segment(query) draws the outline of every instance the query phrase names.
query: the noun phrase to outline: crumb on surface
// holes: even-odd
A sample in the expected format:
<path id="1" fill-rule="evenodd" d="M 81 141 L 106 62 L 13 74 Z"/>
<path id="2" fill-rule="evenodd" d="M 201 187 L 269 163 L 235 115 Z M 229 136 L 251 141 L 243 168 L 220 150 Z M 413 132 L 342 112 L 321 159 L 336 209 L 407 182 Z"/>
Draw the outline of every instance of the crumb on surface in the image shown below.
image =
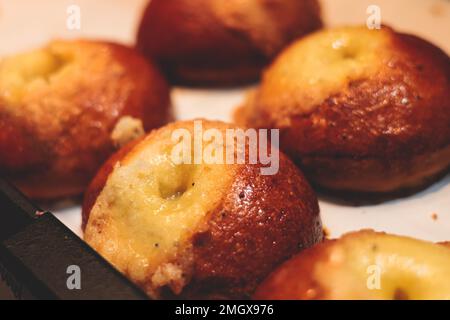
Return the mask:
<path id="1" fill-rule="evenodd" d="M 134 140 L 144 135 L 145 131 L 143 127 L 143 124 L 141 120 L 129 116 L 125 116 L 120 118 L 111 134 L 111 139 L 113 142 L 114 146 L 118 148 L 122 147 L 129 142 Z"/>
<path id="2" fill-rule="evenodd" d="M 35 212 L 35 216 L 39 217 L 45 214 L 45 212 L 43 211 L 36 210 Z"/>
<path id="3" fill-rule="evenodd" d="M 438 217 L 439 218 L 437 213 L 433 212 L 431 215 L 432 220 L 436 221 L 437 219 L 438 221 Z"/>
<path id="4" fill-rule="evenodd" d="M 177 295 L 181 292 L 183 288 L 186 284 L 186 279 L 185 279 L 183 271 L 181 267 L 175 264 L 171 263 L 166 263 L 158 267 L 158 268 L 152 277 L 152 283 L 155 288 L 160 288 L 164 286 L 169 286 Z"/>
<path id="5" fill-rule="evenodd" d="M 330 237 L 331 232 L 330 231 L 327 227 L 323 227 L 323 233 L 324 239 L 329 239 Z"/>

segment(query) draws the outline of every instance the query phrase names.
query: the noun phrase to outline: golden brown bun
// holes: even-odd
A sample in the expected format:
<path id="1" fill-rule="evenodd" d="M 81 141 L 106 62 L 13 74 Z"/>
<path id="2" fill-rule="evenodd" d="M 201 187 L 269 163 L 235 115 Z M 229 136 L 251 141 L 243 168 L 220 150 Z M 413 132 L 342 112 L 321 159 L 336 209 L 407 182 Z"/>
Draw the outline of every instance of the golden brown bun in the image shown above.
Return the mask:
<path id="1" fill-rule="evenodd" d="M 400 299 L 420 300 L 425 299 L 450 299 L 450 247 L 405 237 L 386 234 L 367 230 L 347 234 L 337 240 L 327 241 L 314 247 L 304 251 L 281 266 L 266 279 L 258 289 L 254 297 L 256 299 L 298 300 L 311 299 L 351 300 L 356 299 L 381 299 L 385 300 Z"/>
<path id="2" fill-rule="evenodd" d="M 191 164 L 174 165 L 168 156 L 175 143 L 170 140 L 173 130 L 184 128 L 192 132 L 193 121 L 173 123 L 151 133 L 141 141 L 127 147 L 109 161 L 94 180 L 87 192 L 83 210 L 83 217 L 86 225 L 84 239 L 96 250 L 128 277 L 139 285 L 153 298 L 181 297 L 186 298 L 242 298 L 249 297 L 259 282 L 265 278 L 273 268 L 300 250 L 321 241 L 323 235 L 316 196 L 300 172 L 286 156 L 280 154 L 280 169 L 276 175 L 261 175 L 261 164 Z M 236 128 L 228 124 L 204 120 L 203 125 L 204 129 L 215 128 L 224 133 L 226 128 Z"/>
<path id="3" fill-rule="evenodd" d="M 143 53 L 159 62 L 171 80 L 177 83 L 192 85 L 235 85 L 257 80 L 263 67 L 285 46 L 296 38 L 321 27 L 320 9 L 317 0 L 226 0 L 152 0 L 145 12 L 139 30 L 137 41 L 138 47 Z"/>
<path id="4" fill-rule="evenodd" d="M 351 27 L 320 31 L 298 41 L 283 52 L 266 72 L 260 88 L 251 94 L 245 106 L 236 112 L 236 122 L 252 127 L 280 128 L 281 148 L 299 164 L 314 184 L 328 189 L 349 192 L 384 193 L 419 188 L 447 169 L 450 163 L 450 61 L 448 56 L 435 46 L 414 36 L 398 33 L 387 27 L 371 31 L 364 27 Z"/>
<path id="5" fill-rule="evenodd" d="M 152 65 L 132 49 L 116 44 L 93 41 L 78 40 L 74 41 L 55 41 L 48 44 L 45 48 L 0 60 L 0 172 L 11 180 L 31 198 L 50 199 L 81 194 L 100 166 L 114 150 L 113 139 L 120 143 L 141 131 L 161 126 L 167 121 L 170 112 L 169 89 L 164 79 Z"/>
<path id="6" fill-rule="evenodd" d="M 448 247 L 449 249 L 450 247 L 450 242 L 442 242 L 438 244 Z"/>

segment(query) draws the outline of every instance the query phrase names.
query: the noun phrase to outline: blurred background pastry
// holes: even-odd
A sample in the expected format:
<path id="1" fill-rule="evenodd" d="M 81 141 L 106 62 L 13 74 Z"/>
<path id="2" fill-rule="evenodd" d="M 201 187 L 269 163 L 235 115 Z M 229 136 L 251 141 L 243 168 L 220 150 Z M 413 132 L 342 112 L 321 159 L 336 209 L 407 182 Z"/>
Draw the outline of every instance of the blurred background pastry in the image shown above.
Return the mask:
<path id="1" fill-rule="evenodd" d="M 117 146 L 137 137 L 146 131 L 162 125 L 168 120 L 170 113 L 169 87 L 159 71 L 133 49 L 121 45 L 97 41 L 74 40 L 70 41 L 53 41 L 43 48 L 9 57 L 0 60 L 0 173 L 12 181 L 31 198 L 50 199 L 81 194 L 97 170 Z"/>
<path id="2" fill-rule="evenodd" d="M 316 0 L 197 0 L 151 0 L 143 16 L 137 38 L 137 46 L 147 56 L 156 60 L 167 74 L 170 80 L 178 84 L 197 85 L 236 85 L 257 80 L 261 70 L 279 51 L 293 40 L 321 27 L 320 8 Z"/>

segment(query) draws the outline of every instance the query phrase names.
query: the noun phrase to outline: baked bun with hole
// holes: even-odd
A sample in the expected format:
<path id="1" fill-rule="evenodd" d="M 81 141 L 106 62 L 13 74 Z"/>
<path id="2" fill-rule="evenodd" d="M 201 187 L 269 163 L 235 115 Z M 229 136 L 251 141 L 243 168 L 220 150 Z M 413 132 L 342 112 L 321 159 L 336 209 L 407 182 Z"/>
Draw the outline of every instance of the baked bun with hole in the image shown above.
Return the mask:
<path id="1" fill-rule="evenodd" d="M 284 155 L 280 153 L 279 170 L 275 175 L 262 175 L 260 164 L 175 164 L 171 155 L 177 140 L 172 140 L 172 134 L 175 130 L 184 129 L 193 133 L 194 121 L 173 123 L 154 131 L 140 141 L 128 146 L 108 161 L 88 189 L 83 209 L 83 218 L 85 226 L 84 239 L 119 270 L 145 290 L 153 298 L 249 298 L 258 284 L 280 263 L 302 249 L 309 247 L 322 240 L 322 230 L 317 199 L 314 193 L 296 166 Z M 224 134 L 226 130 L 237 128 L 229 124 L 203 120 L 202 124 L 205 131 L 213 128 Z M 204 149 L 212 143 L 221 143 L 213 140 L 203 144 Z"/>
<path id="2" fill-rule="evenodd" d="M 238 123 L 252 127 L 280 128 L 280 147 L 299 164 L 312 183 L 321 187 L 345 193 L 393 193 L 421 188 L 447 170 L 450 164 L 450 60 L 446 53 L 426 41 L 414 36 L 398 33 L 388 27 L 383 27 L 379 30 L 370 30 L 365 27 L 345 27 L 320 31 L 297 41 L 281 54 L 265 73 L 261 86 L 250 95 L 244 107 L 237 110 L 235 117 Z"/>
<path id="3" fill-rule="evenodd" d="M 148 6 L 142 19 L 137 39 L 138 47 L 148 56 L 159 62 L 171 80 L 177 83 L 192 85 L 235 85 L 257 80 L 261 70 L 282 48 L 295 39 L 321 27 L 320 9 L 317 0 L 152 0 Z"/>
<path id="4" fill-rule="evenodd" d="M 387 300 L 404 299 L 418 300 L 439 299 L 450 300 L 450 247 L 401 236 L 380 233 L 368 230 L 364 230 L 347 234 L 336 240 L 327 241 L 303 252 L 282 265 L 265 280 L 258 289 L 254 299 L 281 300 L 326 299 L 332 300 L 379 299 Z"/>
<path id="5" fill-rule="evenodd" d="M 114 144 L 123 144 L 148 130 L 163 125 L 168 119 L 170 106 L 168 86 L 162 76 L 150 63 L 134 50 L 121 45 L 96 41 L 77 40 L 73 41 L 53 41 L 43 48 L 9 57 L 0 60 L 0 172 L 11 180 L 31 198 L 50 199 L 81 194 L 100 166 L 114 151 Z"/>

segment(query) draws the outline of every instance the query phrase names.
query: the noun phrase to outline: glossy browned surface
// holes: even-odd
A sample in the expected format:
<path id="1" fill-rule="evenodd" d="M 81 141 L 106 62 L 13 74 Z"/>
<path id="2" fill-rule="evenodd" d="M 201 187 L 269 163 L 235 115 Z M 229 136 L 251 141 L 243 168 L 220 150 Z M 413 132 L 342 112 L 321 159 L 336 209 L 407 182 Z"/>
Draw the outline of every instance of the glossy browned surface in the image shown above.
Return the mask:
<path id="1" fill-rule="evenodd" d="M 285 46 L 296 38 L 321 27 L 320 10 L 316 0 L 247 0 L 248 7 L 239 7 L 235 10 L 227 11 L 234 6 L 233 1 L 213 0 L 153 0 L 145 10 L 139 30 L 137 41 L 140 50 L 160 63 L 172 81 L 183 84 L 206 85 L 234 85 L 258 79 L 261 68 L 265 65 Z M 250 21 L 255 17 L 266 24 L 252 25 Z M 221 16 L 216 15 L 216 9 L 225 13 Z M 266 16 L 261 19 L 257 16 L 262 13 Z"/>
<path id="2" fill-rule="evenodd" d="M 336 240 L 326 240 L 326 241 L 306 250 L 284 263 L 278 268 L 259 286 L 252 299 L 259 300 L 285 300 L 292 299 L 301 300 L 322 299 L 325 293 L 320 285 L 313 276 L 315 265 L 318 261 L 325 260 L 329 257 L 329 252 Z"/>
<path id="3" fill-rule="evenodd" d="M 277 175 L 265 176 L 260 174 L 258 165 L 250 165 L 243 167 L 236 177 L 229 193 L 225 195 L 223 202 L 210 216 L 207 229 L 193 237 L 195 264 L 191 285 L 184 291 L 187 297 L 197 297 L 222 296 L 228 298 L 247 298 L 261 281 L 279 264 L 294 254 L 321 241 L 323 234 L 316 196 L 302 175 L 283 154 L 280 160 L 280 170 Z"/>
<path id="4" fill-rule="evenodd" d="M 81 40 L 67 43 L 64 46 L 70 46 L 90 59 L 83 59 L 79 72 L 87 72 L 81 77 L 73 79 L 57 92 L 51 92 L 47 95 L 48 100 L 30 101 L 34 105 L 24 106 L 37 110 L 32 116 L 26 113 L 12 113 L 6 102 L 0 102 L 0 172 L 8 177 L 23 191 L 32 198 L 47 199 L 81 194 L 101 164 L 114 150 L 110 135 L 117 121 L 123 116 L 128 115 L 142 120 L 146 130 L 163 125 L 167 121 L 169 114 L 169 90 L 165 81 L 157 70 L 141 56 L 132 49 L 116 44 Z M 43 113 L 38 110 L 46 108 L 47 101 L 63 101 L 55 113 Z M 76 92 L 75 96 L 68 92 Z"/>
<path id="5" fill-rule="evenodd" d="M 391 32 L 392 48 L 385 48 L 392 52 L 389 62 L 370 78 L 362 78 L 352 82 L 339 93 L 328 97 L 307 114 L 292 112 L 288 119 L 289 125 L 281 126 L 281 148 L 301 166 L 314 183 L 326 188 L 362 192 L 389 192 L 404 188 L 416 188 L 448 168 L 450 164 L 450 59 L 442 50 L 425 41 L 414 36 Z M 246 118 L 247 125 L 262 127 L 275 127 L 276 114 L 271 114 L 269 108 L 261 109 L 256 104 L 248 115 L 238 114 L 236 118 Z"/>
<path id="6" fill-rule="evenodd" d="M 181 293 L 179 297 L 188 298 L 249 298 L 258 284 L 278 265 L 296 253 L 323 240 L 323 233 L 317 198 L 306 180 L 298 169 L 284 154 L 280 154 L 280 169 L 277 175 L 268 176 L 260 175 L 260 165 L 241 165 L 235 175 L 229 190 L 225 191 L 221 203 L 205 217 L 204 221 L 193 234 L 190 245 L 189 254 L 180 253 L 177 260 L 183 261 L 187 259 L 192 260 L 189 270 L 184 271 L 190 275 L 190 282 Z M 86 193 L 83 208 L 83 219 L 85 225 L 88 220 L 90 212 L 115 163 L 145 147 L 145 143 L 138 144 L 134 143 L 121 150 L 109 160 L 99 172 Z M 166 292 L 162 296 L 174 298 L 172 293 Z M 179 125 L 170 125 L 174 127 L 181 127 L 183 123 Z"/>
<path id="7" fill-rule="evenodd" d="M 345 256 L 346 250 L 352 250 L 351 247 L 358 247 L 364 238 L 369 238 L 376 243 L 376 238 L 383 238 L 391 235 L 381 232 L 376 232 L 372 230 L 362 230 L 346 234 L 340 238 L 333 240 L 327 240 L 302 252 L 284 263 L 279 267 L 259 286 L 252 299 L 259 300 L 319 300 L 330 299 L 329 287 L 342 291 L 347 289 L 338 286 L 354 287 L 354 289 L 346 299 L 360 299 L 358 287 L 355 282 L 359 284 L 361 274 L 358 269 L 353 269 L 349 266 L 353 263 L 357 265 L 358 261 L 349 261 L 348 257 L 352 255 Z M 330 283 L 324 283 L 319 277 L 322 275 L 317 270 L 321 264 L 327 265 L 327 268 L 341 268 L 341 271 L 348 273 L 349 277 L 342 281 L 342 279 L 332 279 Z M 419 258 L 412 256 L 409 262 L 414 263 L 415 257 L 419 263 L 424 263 L 423 257 Z M 346 242 L 352 244 L 342 251 L 341 245 Z M 417 273 L 424 277 L 433 277 L 431 273 Z M 394 281 L 391 275 L 386 274 L 387 280 L 383 281 Z M 438 243 L 450 248 L 449 242 Z M 405 277 L 402 281 L 407 282 L 409 278 Z M 392 254 L 391 259 L 395 260 L 396 256 Z M 406 242 L 402 245 L 411 245 L 411 243 Z M 353 255 L 353 259 L 358 259 L 358 256 Z M 367 259 L 367 256 L 361 257 L 361 259 Z M 324 268 L 319 270 L 325 271 L 328 269 Z M 364 284 L 366 279 L 361 279 Z M 365 276 L 365 270 L 363 270 L 363 276 Z M 326 278 L 327 274 L 321 277 Z M 386 287 L 390 286 L 386 282 Z M 398 255 L 403 254 L 399 251 Z"/>

